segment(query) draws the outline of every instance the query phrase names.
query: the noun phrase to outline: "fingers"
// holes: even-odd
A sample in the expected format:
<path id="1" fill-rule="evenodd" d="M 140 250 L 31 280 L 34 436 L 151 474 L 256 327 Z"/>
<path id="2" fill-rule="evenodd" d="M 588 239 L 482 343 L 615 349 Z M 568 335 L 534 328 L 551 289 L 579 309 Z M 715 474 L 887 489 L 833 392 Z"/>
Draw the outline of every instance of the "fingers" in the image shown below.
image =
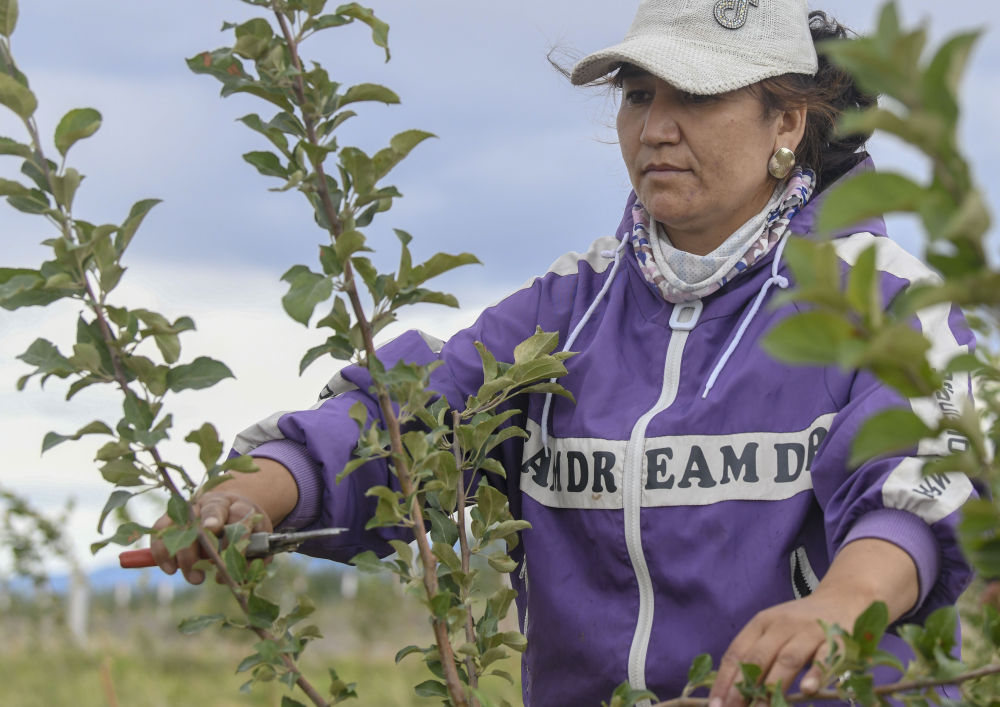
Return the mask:
<path id="1" fill-rule="evenodd" d="M 242 523 L 249 532 L 269 532 L 273 529 L 270 520 L 257 505 L 245 498 L 236 494 L 221 492 L 210 492 L 193 503 L 192 510 L 203 528 L 217 536 L 221 536 L 227 524 Z M 207 557 L 200 543 L 196 542 L 177 551 L 176 555 L 171 557 L 164 544 L 158 537 L 154 537 L 151 546 L 155 562 L 166 573 L 173 574 L 179 569 L 190 584 L 201 584 L 205 578 L 205 573 L 193 565 Z M 157 531 L 163 531 L 174 523 L 168 516 L 164 514 L 152 527 Z"/>
<path id="2" fill-rule="evenodd" d="M 177 571 L 178 567 L 176 561 L 171 557 L 164 544 L 159 538 L 158 535 L 154 535 L 151 544 L 151 550 L 154 560 L 161 570 L 167 574 L 172 575 Z M 153 526 L 153 531 L 161 531 L 173 523 L 168 516 L 164 515 L 156 521 Z"/>
<path id="3" fill-rule="evenodd" d="M 814 694 L 821 688 L 825 686 L 822 683 L 824 672 L 823 665 L 829 653 L 829 646 L 824 642 L 815 653 L 813 665 L 804 676 L 800 684 L 801 691 L 806 694 Z"/>
<path id="4" fill-rule="evenodd" d="M 194 510 L 196 517 L 200 518 L 202 527 L 216 535 L 220 534 L 229 520 L 231 514 L 229 510 L 234 500 L 224 494 L 208 494 L 194 503 Z"/>
<path id="5" fill-rule="evenodd" d="M 783 605 L 756 616 L 734 639 L 720 661 L 718 675 L 709 696 L 709 707 L 742 707 L 747 703 L 735 686 L 743 680 L 741 664 L 754 664 L 762 668 L 762 683 L 769 685 L 780 684 L 786 693 L 803 669 L 815 661 L 821 661 L 826 653 L 825 635 L 814 618 L 791 615 Z M 802 687 L 803 691 L 810 687 L 813 693 L 820 688 L 822 668 L 814 665 L 806 675 Z"/>
<path id="6" fill-rule="evenodd" d="M 720 661 L 717 676 L 709 695 L 709 707 L 737 707 L 744 704 L 744 700 L 734 685 L 742 679 L 741 663 L 753 662 L 759 664 L 760 658 L 755 658 L 756 652 L 751 652 L 763 636 L 766 625 L 759 614 L 735 637 Z"/>
<path id="7" fill-rule="evenodd" d="M 767 685 L 781 684 L 783 691 L 787 692 L 789 687 L 802 670 L 814 660 L 821 646 L 817 644 L 814 637 L 807 635 L 789 641 L 779 650 L 764 681 Z M 814 667 L 809 671 L 817 673 L 813 678 L 817 686 L 809 692 L 815 692 L 818 688 L 820 668 Z M 806 690 L 803 683 L 802 689 Z"/>

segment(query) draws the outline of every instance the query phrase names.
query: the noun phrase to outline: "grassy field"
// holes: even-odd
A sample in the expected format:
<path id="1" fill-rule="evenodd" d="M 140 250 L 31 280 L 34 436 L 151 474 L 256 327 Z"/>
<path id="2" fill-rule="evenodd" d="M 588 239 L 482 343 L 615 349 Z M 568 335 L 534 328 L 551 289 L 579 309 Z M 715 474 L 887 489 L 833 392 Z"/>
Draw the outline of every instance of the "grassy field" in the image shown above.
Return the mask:
<path id="1" fill-rule="evenodd" d="M 152 592 L 132 598 L 127 608 L 117 605 L 111 594 L 96 597 L 92 604 L 90 637 L 85 647 L 76 646 L 59 618 L 60 606 L 44 610 L 31 602 L 17 602 L 0 616 L 0 707 L 182 707 L 200 705 L 209 707 L 278 706 L 287 690 L 280 683 L 259 683 L 247 694 L 239 693 L 250 674 L 234 672 L 242 659 L 251 652 L 252 636 L 241 631 L 210 629 L 199 635 L 183 636 L 175 628 L 183 617 L 228 610 L 229 600 L 220 588 L 208 587 L 179 594 L 169 606 L 158 605 Z M 306 650 L 302 666 L 306 674 L 321 691 L 328 686 L 327 669 L 333 667 L 346 682 L 356 682 L 359 698 L 345 704 L 362 706 L 387 705 L 411 706 L 440 705 L 440 699 L 418 698 L 412 687 L 432 677 L 417 654 L 406 657 L 398 667 L 393 660 L 396 650 L 408 644 L 429 645 L 433 636 L 417 602 L 399 591 L 396 585 L 363 577 L 356 599 L 343 599 L 336 578 L 309 577 L 308 593 L 320 606 L 311 620 L 325 635 Z M 520 687 L 494 677 L 484 680 L 483 690 L 494 699 L 520 704 Z M 518 677 L 519 669 L 516 657 L 498 667 Z M 308 588 L 299 580 L 285 578 L 286 586 L 298 584 L 296 591 Z M 287 590 L 281 593 L 287 602 L 293 594 Z M 301 692 L 295 697 L 306 703 Z"/>
<path id="2" fill-rule="evenodd" d="M 286 692 L 284 686 L 274 683 L 259 684 L 248 694 L 240 694 L 239 688 L 246 678 L 233 672 L 243 654 L 233 647 L 214 641 L 194 638 L 185 644 L 145 651 L 141 647 L 111 643 L 82 652 L 67 644 L 42 650 L 25 650 L 0 653 L 0 703 L 6 707 L 108 707 L 116 704 L 122 707 L 176 707 L 190 705 L 204 705 L 212 707 L 277 706 Z M 422 699 L 415 696 L 412 686 L 428 678 L 418 659 L 410 658 L 400 666 L 393 665 L 392 657 L 338 657 L 327 664 L 318 664 L 315 657 L 306 664 L 306 672 L 321 679 L 327 665 L 333 665 L 344 679 L 357 683 L 358 699 L 349 702 L 354 705 L 437 705 L 441 699 Z M 519 700 L 519 690 L 494 679 L 492 693 L 516 704 Z"/>

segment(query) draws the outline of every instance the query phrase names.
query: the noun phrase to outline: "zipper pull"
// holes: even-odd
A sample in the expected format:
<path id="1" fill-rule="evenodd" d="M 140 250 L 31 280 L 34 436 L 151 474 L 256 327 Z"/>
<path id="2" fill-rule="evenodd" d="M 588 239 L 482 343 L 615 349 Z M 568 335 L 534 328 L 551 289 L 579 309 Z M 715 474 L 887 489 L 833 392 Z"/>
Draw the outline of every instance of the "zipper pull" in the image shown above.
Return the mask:
<path id="1" fill-rule="evenodd" d="M 694 301 L 679 303 L 675 304 L 669 321 L 670 328 L 675 331 L 689 331 L 693 329 L 699 320 L 703 308 L 703 304 L 701 300 L 694 300 Z"/>

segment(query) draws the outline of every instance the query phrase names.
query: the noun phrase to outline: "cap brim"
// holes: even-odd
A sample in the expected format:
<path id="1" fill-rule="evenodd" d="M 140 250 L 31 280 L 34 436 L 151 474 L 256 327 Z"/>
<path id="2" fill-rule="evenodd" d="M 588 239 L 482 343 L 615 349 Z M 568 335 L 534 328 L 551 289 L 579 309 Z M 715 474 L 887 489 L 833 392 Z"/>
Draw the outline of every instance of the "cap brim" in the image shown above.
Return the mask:
<path id="1" fill-rule="evenodd" d="M 570 75 L 573 85 L 585 85 L 596 81 L 614 71 L 622 64 L 630 64 L 648 72 L 681 90 L 698 95 L 712 95 L 736 90 L 781 73 L 815 73 L 815 66 L 787 66 L 779 70 L 772 64 L 762 64 L 759 57 L 732 55 L 725 63 L 726 71 L 720 72 L 716 62 L 704 62 L 705 47 L 673 37 L 632 37 L 621 43 L 589 55 L 575 65 Z"/>

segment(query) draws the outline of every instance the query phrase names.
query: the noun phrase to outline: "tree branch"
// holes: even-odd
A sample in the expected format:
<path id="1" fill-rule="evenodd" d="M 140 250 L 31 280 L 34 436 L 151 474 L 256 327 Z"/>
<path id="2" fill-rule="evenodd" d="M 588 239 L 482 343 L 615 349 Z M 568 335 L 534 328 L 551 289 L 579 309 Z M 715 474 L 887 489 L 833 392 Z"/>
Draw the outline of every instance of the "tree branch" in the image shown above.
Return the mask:
<path id="1" fill-rule="evenodd" d="M 1000 674 L 1000 664 L 992 664 L 978 669 L 972 670 L 952 678 L 932 678 L 905 680 L 889 684 L 876 686 L 872 689 L 875 695 L 887 696 L 905 692 L 949 685 L 955 685 L 993 675 Z M 787 703 L 800 703 L 813 701 L 836 700 L 844 700 L 844 695 L 835 690 L 824 690 L 812 694 L 794 693 L 786 696 Z M 653 704 L 653 707 L 708 707 L 708 698 L 677 698 Z"/>
<path id="2" fill-rule="evenodd" d="M 392 454 L 392 463 L 404 494 L 410 499 L 414 533 L 423 569 L 423 583 L 428 600 L 438 594 L 436 569 L 437 563 L 428 541 L 423 514 L 414 482 L 405 461 L 400 425 L 388 391 L 382 383 L 374 381 L 384 426 L 389 435 Z M 457 669 L 446 622 L 434 616 L 432 622 L 448 690 L 455 707 L 464 707 L 468 705 Z M 305 113 L 305 93 L 302 75 L 302 65 L 298 53 L 297 44 L 286 19 L 277 7 L 277 2 L 271 5 L 285 40 L 296 72 L 292 83 L 301 110 L 308 141 L 315 146 L 320 145 L 315 129 L 315 117 Z M 366 363 L 377 359 L 372 329 L 359 296 L 351 264 L 349 259 L 343 263 L 344 281 L 343 289 L 347 294 L 363 340 Z M 310 158 L 317 175 L 317 190 L 334 242 L 340 235 L 343 227 L 330 196 L 321 158 Z"/>
<path id="3" fill-rule="evenodd" d="M 467 578 L 470 572 L 470 566 L 471 554 L 467 534 L 465 518 L 465 511 L 467 500 L 467 489 L 464 482 L 462 456 L 458 432 L 461 422 L 461 414 L 457 411 L 452 411 L 453 441 L 452 450 L 460 476 L 459 480 L 460 492 L 457 497 L 458 528 L 460 551 L 461 566 L 463 574 Z M 466 641 L 475 646 L 476 636 L 468 590 L 463 586 L 460 598 L 465 606 L 466 619 L 465 624 Z M 478 688 L 478 673 L 472 656 L 466 656 L 465 660 L 469 683 L 472 688 Z M 471 698 L 472 707 L 478 707 L 478 700 Z"/>

